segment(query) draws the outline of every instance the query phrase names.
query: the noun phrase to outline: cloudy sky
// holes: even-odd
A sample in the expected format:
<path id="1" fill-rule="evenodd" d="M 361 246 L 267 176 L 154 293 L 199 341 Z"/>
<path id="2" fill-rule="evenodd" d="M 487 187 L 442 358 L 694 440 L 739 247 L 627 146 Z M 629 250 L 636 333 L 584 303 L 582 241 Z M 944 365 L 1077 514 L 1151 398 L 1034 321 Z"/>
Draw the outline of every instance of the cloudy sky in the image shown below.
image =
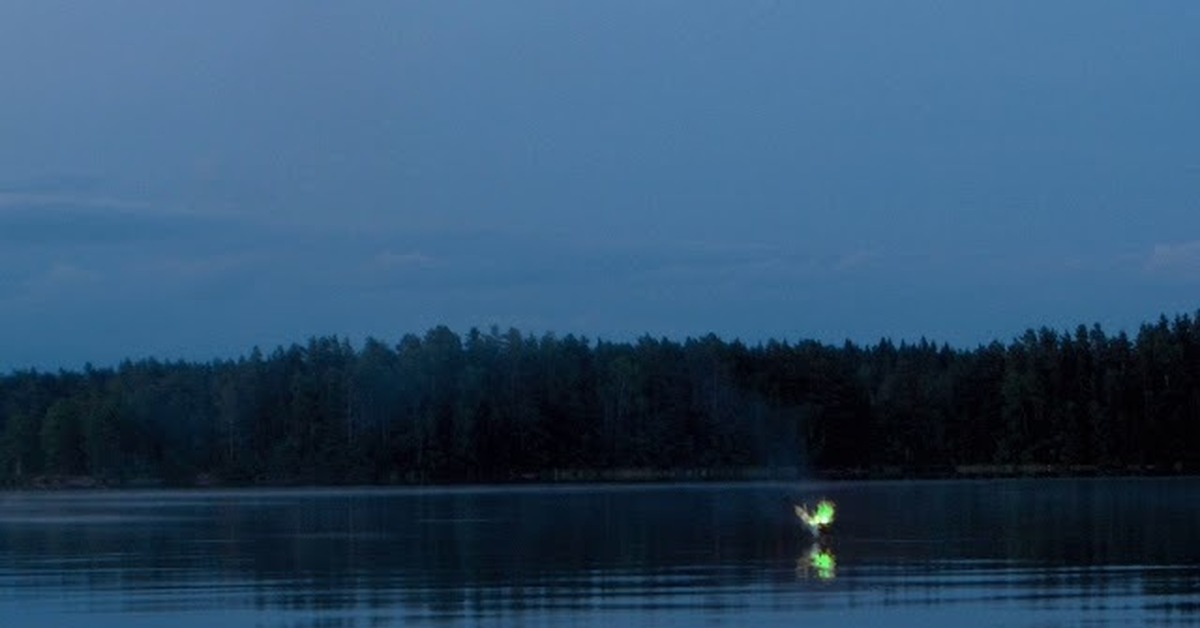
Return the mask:
<path id="1" fill-rule="evenodd" d="M 1149 2 L 709 1 L 309 2 L 296 0 L 51 2 L 16 0 L 0 5 L 0 369 L 111 364 L 124 356 L 209 359 L 327 334 L 393 339 L 440 323 L 625 339 L 641 334 L 870 341 L 926 336 L 961 346 L 1014 337 L 1027 327 L 1098 322 L 1113 330 L 1200 308 L 1200 3 L 1188 0 Z"/>

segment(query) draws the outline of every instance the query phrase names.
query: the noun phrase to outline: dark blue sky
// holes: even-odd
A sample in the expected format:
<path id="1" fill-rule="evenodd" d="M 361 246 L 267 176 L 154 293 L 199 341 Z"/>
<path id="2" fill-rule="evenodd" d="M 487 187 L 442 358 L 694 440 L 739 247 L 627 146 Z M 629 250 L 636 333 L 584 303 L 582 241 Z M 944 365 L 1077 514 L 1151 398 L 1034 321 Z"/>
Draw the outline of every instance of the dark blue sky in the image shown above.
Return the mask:
<path id="1" fill-rule="evenodd" d="M 326 334 L 394 338 L 441 323 L 623 339 L 641 334 L 867 341 L 927 337 L 964 346 L 1018 335 L 1025 327 L 1099 322 L 1114 331 L 1200 306 L 1200 2 L 1150 2 L 821 2 L 747 1 L 509 2 L 29 2 L 0 5 L 0 368 L 76 366 L 142 356 L 212 358 Z"/>

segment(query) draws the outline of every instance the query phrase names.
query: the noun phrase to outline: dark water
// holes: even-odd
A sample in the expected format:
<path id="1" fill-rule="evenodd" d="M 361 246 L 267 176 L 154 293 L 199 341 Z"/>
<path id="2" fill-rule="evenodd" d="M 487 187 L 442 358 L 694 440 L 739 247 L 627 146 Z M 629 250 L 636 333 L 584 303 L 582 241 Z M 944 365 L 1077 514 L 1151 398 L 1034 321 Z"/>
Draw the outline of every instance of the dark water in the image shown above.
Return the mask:
<path id="1" fill-rule="evenodd" d="M 1200 479 L 1100 480 L 774 484 L 493 489 L 43 494 L 0 494 L 0 626 L 400 626 L 404 625 L 579 626 L 1011 626 L 1200 625 Z M 791 502 L 824 496 L 840 506 L 834 535 L 817 549 L 792 513 Z M 823 552 L 835 565 L 814 565 L 814 555 Z"/>

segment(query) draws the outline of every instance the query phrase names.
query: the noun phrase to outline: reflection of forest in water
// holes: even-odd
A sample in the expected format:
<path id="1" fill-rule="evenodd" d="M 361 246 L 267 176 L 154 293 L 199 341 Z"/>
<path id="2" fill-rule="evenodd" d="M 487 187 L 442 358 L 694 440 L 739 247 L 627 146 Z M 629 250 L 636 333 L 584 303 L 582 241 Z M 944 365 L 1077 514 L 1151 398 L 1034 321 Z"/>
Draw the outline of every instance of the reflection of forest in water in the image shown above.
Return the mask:
<path id="1" fill-rule="evenodd" d="M 86 589 L 136 591 L 176 584 L 182 587 L 245 583 L 245 588 L 284 608 L 336 608 L 365 603 L 427 607 L 437 612 L 454 612 L 465 607 L 520 606 L 542 602 L 565 605 L 592 597 L 669 595 L 673 591 L 728 586 L 758 578 L 765 560 L 793 558 L 803 539 L 788 518 L 787 500 L 754 492 L 637 487 L 603 491 L 583 489 L 377 492 L 370 491 L 344 496 L 276 493 L 203 502 L 166 500 L 156 507 L 113 499 L 59 499 L 19 504 L 0 517 L 0 550 L 33 588 L 68 585 Z"/>
<path id="2" fill-rule="evenodd" d="M 1034 566 L 1084 566 L 1184 565 L 1200 563 L 1200 481 L 1193 479 L 1081 479 L 1077 480 L 1016 480 L 977 482 L 900 482 L 848 488 L 841 505 L 843 531 L 869 538 L 880 537 L 887 541 L 872 550 L 872 560 L 882 560 L 882 554 L 898 553 L 897 558 L 947 560 L 962 558 L 1018 561 Z M 872 516 L 854 516 L 854 510 L 872 512 Z M 931 541 L 929 547 L 918 547 L 920 541 Z"/>
<path id="3" fill-rule="evenodd" d="M 766 596 L 815 594 L 877 605 L 937 603 L 956 600 L 1045 600 L 1077 598 L 1081 606 L 1102 604 L 1107 596 L 1142 596 L 1139 604 L 1167 615 L 1195 609 L 1200 545 L 1195 494 L 1200 481 L 1180 479 L 865 483 L 825 484 L 818 491 L 839 501 L 839 521 L 823 548 L 837 564 L 830 577 L 819 577 L 811 560 L 811 540 L 790 511 L 792 500 L 814 497 L 817 488 L 777 485 L 450 490 L 396 492 L 187 494 L 130 498 L 120 493 L 26 499 L 13 497 L 0 502 L 0 579 L 15 597 L 63 590 L 117 592 L 126 609 L 224 605 L 301 610 L 399 607 L 432 615 L 588 608 L 613 604 L 646 605 L 682 604 L 718 608 L 767 602 Z M 797 578 L 804 560 L 813 570 Z"/>

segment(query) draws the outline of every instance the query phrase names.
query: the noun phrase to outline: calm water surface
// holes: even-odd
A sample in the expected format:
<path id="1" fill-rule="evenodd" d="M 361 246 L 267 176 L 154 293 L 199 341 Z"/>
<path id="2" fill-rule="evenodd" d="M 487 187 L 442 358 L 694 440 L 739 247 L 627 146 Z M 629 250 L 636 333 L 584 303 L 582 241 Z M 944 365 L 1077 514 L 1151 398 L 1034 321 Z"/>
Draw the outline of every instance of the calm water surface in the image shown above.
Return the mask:
<path id="1" fill-rule="evenodd" d="M 898 482 L 319 491 L 119 492 L 0 495 L 0 624 L 4 626 L 220 626 L 623 626 L 1007 626 L 1200 625 L 1200 479 L 1098 479 L 959 482 Z M 792 514 L 791 503 L 826 496 L 837 501 L 840 517 L 832 537 L 817 547 Z"/>

